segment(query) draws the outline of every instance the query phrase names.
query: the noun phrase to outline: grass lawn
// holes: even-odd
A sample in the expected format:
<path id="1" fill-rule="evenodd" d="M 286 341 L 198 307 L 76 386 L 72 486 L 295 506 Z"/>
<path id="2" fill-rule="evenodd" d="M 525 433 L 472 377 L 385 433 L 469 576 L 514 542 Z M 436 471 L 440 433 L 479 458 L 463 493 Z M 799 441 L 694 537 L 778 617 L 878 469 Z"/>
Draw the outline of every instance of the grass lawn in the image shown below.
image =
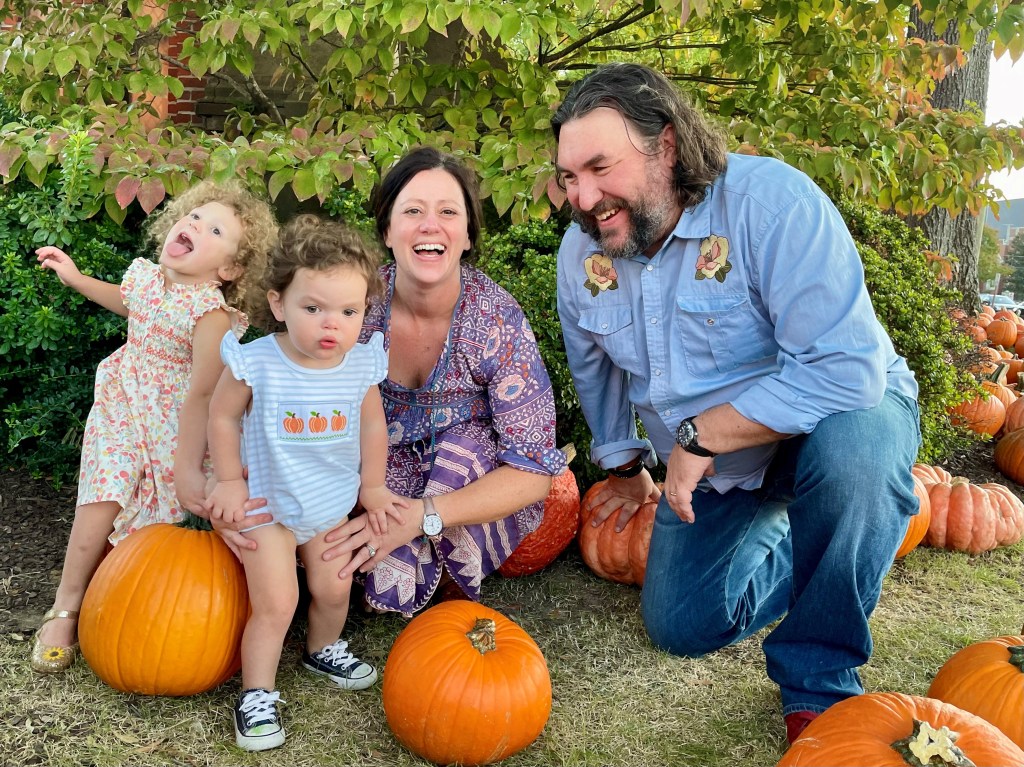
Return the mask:
<path id="1" fill-rule="evenodd" d="M 535 638 L 548 660 L 554 691 L 553 711 L 544 732 L 532 746 L 502 763 L 511 767 L 664 767 L 668 765 L 766 767 L 775 763 L 785 747 L 777 690 L 765 674 L 760 635 L 700 660 L 681 659 L 656 651 L 648 644 L 638 612 L 639 589 L 604 582 L 586 570 L 574 546 L 546 571 L 513 581 L 494 576 L 484 584 L 484 602 L 512 617 Z M 342 692 L 299 668 L 299 632 L 290 635 L 278 677 L 289 741 L 281 749 L 250 755 L 234 749 L 230 711 L 239 689 L 239 677 L 208 693 L 186 699 L 142 697 L 118 693 L 99 682 L 82 660 L 67 674 L 53 677 L 34 674 L 27 666 L 32 637 L 13 633 L 0 638 L 0 765 L 331 765 L 335 767 L 392 767 L 428 764 L 403 749 L 390 734 L 381 706 L 380 685 L 361 693 Z M 895 691 L 923 695 L 940 664 L 963 645 L 991 636 L 1020 633 L 1024 619 L 1024 545 L 972 557 L 929 549 L 916 549 L 890 573 L 872 623 L 877 651 L 862 673 L 868 691 Z M 398 616 L 367 618 L 355 616 L 347 632 L 353 651 L 382 668 L 392 643 L 405 624 Z"/>

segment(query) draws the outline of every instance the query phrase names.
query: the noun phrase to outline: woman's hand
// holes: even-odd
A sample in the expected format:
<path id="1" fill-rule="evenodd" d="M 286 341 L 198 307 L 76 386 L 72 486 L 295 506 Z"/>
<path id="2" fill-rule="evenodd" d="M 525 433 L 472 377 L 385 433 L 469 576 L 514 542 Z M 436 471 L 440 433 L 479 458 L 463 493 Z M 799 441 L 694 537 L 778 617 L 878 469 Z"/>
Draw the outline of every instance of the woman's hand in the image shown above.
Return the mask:
<path id="1" fill-rule="evenodd" d="M 624 479 L 609 475 L 606 484 L 590 498 L 588 510 L 595 510 L 591 525 L 598 527 L 617 510 L 620 510 L 615 522 L 616 531 L 621 532 L 632 517 L 644 503 L 660 501 L 661 493 L 646 469 L 634 477 Z"/>
<path id="2" fill-rule="evenodd" d="M 258 548 L 257 542 L 246 537 L 240 530 L 274 522 L 272 514 L 268 512 L 257 514 L 250 513 L 266 506 L 268 501 L 264 498 L 248 498 L 243 507 L 247 515 L 241 522 L 230 522 L 220 519 L 210 519 L 211 525 L 237 557 L 242 549 L 254 551 Z"/>
<path id="3" fill-rule="evenodd" d="M 424 513 L 423 502 L 419 499 L 403 499 L 401 514 L 402 518 L 398 525 L 389 525 L 387 532 L 381 535 L 374 533 L 369 515 L 350 516 L 340 525 L 327 533 L 325 542 L 338 544 L 325 550 L 322 557 L 326 562 L 346 553 L 351 553 L 352 560 L 338 573 L 341 578 L 351 577 L 356 571 L 367 573 L 392 552 L 422 534 L 420 523 Z"/>

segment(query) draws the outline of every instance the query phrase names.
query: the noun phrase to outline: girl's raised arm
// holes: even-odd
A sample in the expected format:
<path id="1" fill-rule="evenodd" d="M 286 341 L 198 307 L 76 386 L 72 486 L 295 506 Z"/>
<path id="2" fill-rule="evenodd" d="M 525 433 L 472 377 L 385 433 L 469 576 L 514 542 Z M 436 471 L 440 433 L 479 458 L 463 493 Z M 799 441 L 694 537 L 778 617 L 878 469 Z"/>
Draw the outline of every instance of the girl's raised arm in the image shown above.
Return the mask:
<path id="1" fill-rule="evenodd" d="M 121 316 L 127 317 L 129 312 L 122 299 L 119 285 L 107 282 L 82 274 L 69 256 L 57 247 L 46 246 L 35 250 L 40 267 L 54 271 L 63 284 L 75 290 L 88 299 Z"/>

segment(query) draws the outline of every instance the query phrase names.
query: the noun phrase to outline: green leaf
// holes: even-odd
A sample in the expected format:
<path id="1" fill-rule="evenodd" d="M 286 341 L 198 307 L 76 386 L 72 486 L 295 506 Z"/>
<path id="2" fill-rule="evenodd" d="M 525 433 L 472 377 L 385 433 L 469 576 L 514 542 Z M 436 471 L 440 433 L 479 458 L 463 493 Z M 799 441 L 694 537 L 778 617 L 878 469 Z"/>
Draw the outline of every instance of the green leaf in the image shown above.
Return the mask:
<path id="1" fill-rule="evenodd" d="M 426 16 L 427 8 L 425 4 L 420 2 L 409 2 L 402 7 L 401 18 L 401 32 L 406 34 L 419 28 L 422 24 Z"/>
<path id="2" fill-rule="evenodd" d="M 306 168 L 302 168 L 295 172 L 292 184 L 293 191 L 296 197 L 300 202 L 311 198 L 317 194 L 316 185 L 316 181 L 312 170 Z"/>
<path id="3" fill-rule="evenodd" d="M 474 37 L 478 37 L 480 32 L 484 25 L 485 19 L 485 13 L 478 3 L 470 3 L 462 14 L 462 22 L 468 32 Z"/>
<path id="4" fill-rule="evenodd" d="M 54 65 L 57 73 L 60 78 L 64 77 L 75 67 L 77 60 L 73 51 L 69 48 L 64 48 L 56 52 L 54 59 Z"/>
<path id="5" fill-rule="evenodd" d="M 287 184 L 291 182 L 295 175 L 294 169 L 290 168 L 285 168 L 272 174 L 268 184 L 268 190 L 271 200 L 276 200 L 281 191 Z M 268 169 L 270 163 L 268 161 Z"/>

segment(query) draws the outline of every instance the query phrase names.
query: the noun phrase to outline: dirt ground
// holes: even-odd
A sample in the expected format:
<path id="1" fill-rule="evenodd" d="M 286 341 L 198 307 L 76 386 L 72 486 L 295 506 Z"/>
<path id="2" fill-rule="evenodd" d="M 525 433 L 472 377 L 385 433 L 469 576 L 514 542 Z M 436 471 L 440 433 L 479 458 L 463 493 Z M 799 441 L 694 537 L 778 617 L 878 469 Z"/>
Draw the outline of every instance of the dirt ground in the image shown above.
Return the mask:
<path id="1" fill-rule="evenodd" d="M 44 480 L 36 480 L 20 472 L 0 473 L 0 632 L 29 639 L 43 614 L 52 603 L 62 564 L 63 554 L 73 517 L 76 489 L 71 486 L 56 490 Z M 954 475 L 965 476 L 975 483 L 996 482 L 1008 486 L 1020 497 L 1024 498 L 1024 488 L 1001 476 L 992 460 L 992 444 L 980 444 L 972 452 L 956 456 L 943 466 Z"/>

